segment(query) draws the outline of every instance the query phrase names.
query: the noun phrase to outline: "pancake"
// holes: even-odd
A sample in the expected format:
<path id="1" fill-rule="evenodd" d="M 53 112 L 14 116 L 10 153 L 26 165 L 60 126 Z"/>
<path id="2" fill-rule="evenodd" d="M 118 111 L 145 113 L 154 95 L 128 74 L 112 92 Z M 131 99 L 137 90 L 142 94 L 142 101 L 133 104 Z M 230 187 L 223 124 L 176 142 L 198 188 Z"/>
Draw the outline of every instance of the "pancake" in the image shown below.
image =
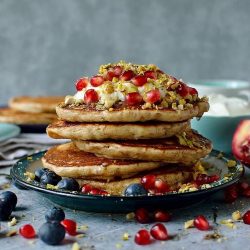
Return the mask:
<path id="1" fill-rule="evenodd" d="M 36 97 L 26 96 L 19 96 L 21 97 L 16 97 L 12 98 L 9 102 L 9 107 L 18 111 L 32 113 L 55 113 L 55 109 L 58 104 L 64 100 L 64 97 L 60 96 L 40 96 Z"/>
<path id="2" fill-rule="evenodd" d="M 35 113 L 31 114 L 31 113 L 17 111 L 10 108 L 0 108 L 0 122 L 8 123 L 21 124 L 49 124 L 57 120 L 57 115 L 52 113 Z"/>
<path id="3" fill-rule="evenodd" d="M 146 174 L 151 174 L 155 175 L 160 179 L 166 181 L 172 190 L 174 190 L 179 187 L 183 184 L 189 182 L 193 180 L 193 176 L 195 172 L 192 168 L 186 168 L 178 166 L 179 167 L 173 167 L 165 168 L 158 170 L 154 170 L 144 173 L 137 175 L 133 177 L 122 180 L 116 180 L 108 182 L 97 180 L 76 179 L 81 187 L 85 184 L 89 184 L 96 188 L 102 189 L 108 192 L 109 194 L 114 195 L 122 195 L 125 189 L 131 184 L 136 183 L 140 183 L 141 177 L 145 175 Z"/>
<path id="4" fill-rule="evenodd" d="M 210 141 L 194 131 L 190 131 L 185 137 L 182 137 L 183 141 L 180 145 L 179 139 L 175 136 L 170 138 L 160 139 L 141 140 L 121 141 L 111 141 L 111 140 L 99 142 L 97 141 L 84 141 L 78 140 L 74 141 L 75 145 L 81 150 L 93 153 L 99 156 L 116 159 L 134 159 L 148 161 L 158 161 L 170 163 L 182 163 L 186 165 L 195 162 L 204 157 L 212 151 L 212 145 Z M 192 143 L 192 145 L 183 145 L 185 139 Z"/>
<path id="5" fill-rule="evenodd" d="M 170 137 L 176 134 L 190 129 L 190 125 L 189 121 L 174 123 L 153 122 L 143 123 L 71 123 L 64 121 L 58 121 L 48 126 L 47 131 L 48 135 L 53 138 L 58 139 L 63 138 L 67 139 L 82 140 L 103 140 L 108 139 L 121 140 L 119 139 L 128 140 L 146 139 L 157 138 L 161 138 Z"/>
<path id="6" fill-rule="evenodd" d="M 122 108 L 118 106 L 111 109 L 103 110 L 98 110 L 91 106 L 83 105 L 67 105 L 63 103 L 59 104 L 56 108 L 57 115 L 60 119 L 71 122 L 135 122 L 139 122 L 150 121 L 154 120 L 166 122 L 176 122 L 185 121 L 193 118 L 194 117 L 202 117 L 203 113 L 209 111 L 209 103 L 200 101 L 192 106 L 183 110 L 163 109 L 144 109 L 140 106 L 141 107 L 130 107 Z"/>
<path id="7" fill-rule="evenodd" d="M 128 160 L 114 160 L 101 157 L 98 157 L 93 154 L 85 152 L 80 150 L 72 143 L 68 143 L 53 147 L 47 151 L 42 160 L 44 167 L 48 168 L 63 177 L 82 178 L 88 178 L 110 180 L 117 178 L 126 178 L 133 175 L 137 174 L 140 172 L 152 170 L 161 167 L 163 163 L 155 162 L 136 161 Z"/>

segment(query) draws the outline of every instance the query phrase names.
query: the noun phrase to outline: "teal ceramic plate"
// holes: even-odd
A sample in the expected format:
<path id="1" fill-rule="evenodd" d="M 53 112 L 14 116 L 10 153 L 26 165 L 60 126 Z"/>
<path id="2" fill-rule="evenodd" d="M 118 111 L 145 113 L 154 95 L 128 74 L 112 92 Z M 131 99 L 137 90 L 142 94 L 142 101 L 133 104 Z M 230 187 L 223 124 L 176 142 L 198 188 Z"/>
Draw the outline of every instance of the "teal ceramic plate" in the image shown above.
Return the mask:
<path id="1" fill-rule="evenodd" d="M 20 128 L 18 126 L 11 124 L 4 123 L 0 123 L 0 142 L 11 138 L 16 136 L 20 134 Z"/>
<path id="2" fill-rule="evenodd" d="M 42 166 L 41 159 L 45 152 L 41 152 L 25 158 L 16 163 L 11 169 L 11 173 L 14 183 L 35 191 L 43 195 L 52 201 L 62 206 L 74 209 L 95 212 L 109 212 L 113 213 L 128 212 L 134 211 L 137 207 L 142 207 L 154 209 L 158 207 L 163 208 L 178 208 L 198 202 L 207 198 L 212 194 L 238 181 L 243 173 L 244 168 L 238 161 L 236 166 L 228 168 L 227 165 L 228 160 L 233 159 L 229 156 L 218 157 L 219 153 L 218 151 L 213 150 L 209 156 L 204 159 L 205 165 L 209 165 L 209 174 L 218 174 L 221 176 L 227 175 L 227 178 L 223 178 L 220 180 L 211 184 L 209 188 L 206 188 L 195 191 L 190 191 L 182 193 L 169 193 L 165 195 L 151 196 L 137 196 L 133 197 L 86 195 L 79 193 L 75 193 L 58 190 L 50 190 L 43 187 L 36 181 L 27 181 L 25 174 L 26 171 L 34 173 L 35 169 Z"/>

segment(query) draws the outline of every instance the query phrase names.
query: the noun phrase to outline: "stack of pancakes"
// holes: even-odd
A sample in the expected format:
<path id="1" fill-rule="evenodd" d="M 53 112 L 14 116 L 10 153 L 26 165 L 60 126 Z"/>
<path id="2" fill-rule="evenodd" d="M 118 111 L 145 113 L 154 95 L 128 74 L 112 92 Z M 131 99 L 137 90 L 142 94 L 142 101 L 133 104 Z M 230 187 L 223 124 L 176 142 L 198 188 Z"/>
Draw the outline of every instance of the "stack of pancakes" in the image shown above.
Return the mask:
<path id="1" fill-rule="evenodd" d="M 76 179 L 80 185 L 89 184 L 96 188 L 102 189 L 113 195 L 122 195 L 124 191 L 130 184 L 139 183 L 142 176 L 150 174 L 166 182 L 174 190 L 178 189 L 182 184 L 193 181 L 199 160 L 209 154 L 212 148 L 211 142 L 190 128 L 190 120 L 194 117 L 200 117 L 208 110 L 209 106 L 206 98 L 199 98 L 197 94 L 178 95 L 178 86 L 185 87 L 191 93 L 192 89 L 182 82 L 162 72 L 155 65 L 137 65 L 120 62 L 121 63 L 101 66 L 98 76 L 103 78 L 101 85 L 97 86 L 92 78 L 81 78 L 76 85 L 78 91 L 75 96 L 67 96 L 64 103 L 59 104 L 56 109 L 59 120 L 48 126 L 47 131 L 48 135 L 53 138 L 71 139 L 72 142 L 51 148 L 43 158 L 43 165 L 63 177 L 71 177 Z M 156 79 L 148 77 L 144 86 L 144 90 L 133 83 L 136 87 L 132 86 L 129 80 L 124 80 L 123 75 L 129 70 L 133 70 L 135 79 L 137 74 L 141 75 L 151 71 L 155 73 Z M 133 94 L 136 89 L 144 99 L 133 105 L 126 102 L 130 92 L 126 88 L 120 91 L 121 86 L 133 87 Z M 145 96 L 150 90 L 161 90 L 161 96 L 152 103 Z M 108 72 L 119 67 L 123 70 L 119 77 L 107 78 Z M 100 99 L 90 102 L 86 97 L 88 90 L 94 90 Z M 114 92 L 104 95 L 104 91 L 112 84 Z M 110 103 L 110 99 L 117 93 L 116 98 Z M 170 102 L 168 97 L 176 95 Z M 125 95 L 124 99 L 117 96 Z M 145 87 L 149 88 L 144 93 Z M 83 86 L 81 90 L 78 85 Z"/>
<path id="2" fill-rule="evenodd" d="M 57 120 L 57 116 L 55 112 L 55 109 L 58 104 L 64 100 L 64 97 L 58 96 L 41 96 L 37 97 L 25 96 L 21 96 L 10 99 L 8 107 L 0 108 L 0 122 L 12 123 L 17 124 L 49 124 L 54 121 Z"/>

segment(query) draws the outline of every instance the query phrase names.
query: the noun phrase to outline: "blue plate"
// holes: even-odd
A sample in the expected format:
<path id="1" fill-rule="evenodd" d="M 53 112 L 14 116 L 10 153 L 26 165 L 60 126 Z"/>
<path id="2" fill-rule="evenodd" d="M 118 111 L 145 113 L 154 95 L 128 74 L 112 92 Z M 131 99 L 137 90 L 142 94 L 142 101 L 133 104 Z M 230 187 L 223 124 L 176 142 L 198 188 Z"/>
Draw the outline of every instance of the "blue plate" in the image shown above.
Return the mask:
<path id="1" fill-rule="evenodd" d="M 20 134 L 20 130 L 21 131 L 19 127 L 13 124 L 4 123 L 0 123 L 0 141 L 3 141 L 11 138 L 16 136 Z"/>
<path id="2" fill-rule="evenodd" d="M 59 190 L 53 190 L 47 189 L 43 186 L 41 186 L 39 182 L 27 180 L 26 172 L 33 172 L 38 168 L 42 166 L 41 159 L 45 152 L 41 152 L 22 159 L 13 166 L 11 170 L 11 175 L 15 184 L 19 185 L 38 192 L 52 201 L 62 206 L 74 209 L 95 212 L 105 212 L 112 213 L 131 212 L 140 207 L 144 207 L 149 209 L 162 208 L 178 208 L 192 204 L 208 198 L 212 194 L 238 181 L 244 172 L 244 168 L 240 163 L 236 161 L 236 166 L 228 168 L 227 165 L 228 160 L 234 159 L 230 156 L 223 156 L 218 157 L 219 151 L 214 150 L 203 160 L 209 167 L 209 174 L 218 174 L 223 177 L 226 176 L 218 181 L 211 184 L 209 188 L 200 189 L 196 191 L 189 191 L 182 193 L 173 192 L 163 195 L 126 197 L 124 196 L 108 196 L 88 195 L 75 192 L 70 192 Z"/>

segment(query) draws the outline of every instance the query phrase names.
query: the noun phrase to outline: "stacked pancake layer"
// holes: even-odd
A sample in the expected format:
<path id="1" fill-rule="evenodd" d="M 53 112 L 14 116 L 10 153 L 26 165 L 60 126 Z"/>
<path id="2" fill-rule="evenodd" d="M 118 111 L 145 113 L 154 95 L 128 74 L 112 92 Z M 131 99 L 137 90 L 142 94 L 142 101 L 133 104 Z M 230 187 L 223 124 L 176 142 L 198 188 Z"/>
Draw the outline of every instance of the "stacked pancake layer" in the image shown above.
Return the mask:
<path id="1" fill-rule="evenodd" d="M 194 117 L 201 117 L 209 108 L 206 98 L 199 98 L 197 91 L 174 78 L 169 76 L 161 71 L 154 65 L 134 65 L 121 62 L 120 63 L 101 66 L 99 75 L 90 78 L 82 78 L 75 84 L 78 92 L 74 97 L 67 96 L 64 103 L 59 104 L 56 109 L 59 121 L 52 123 L 47 129 L 48 135 L 53 138 L 63 138 L 72 139 L 71 143 L 54 147 L 47 152 L 43 159 L 44 166 L 52 170 L 62 177 L 74 177 L 81 185 L 89 184 L 96 188 L 102 189 L 113 195 L 122 195 L 124 191 L 130 184 L 139 183 L 142 176 L 150 174 L 166 182 L 173 191 L 183 184 L 194 180 L 197 171 L 195 167 L 199 160 L 209 154 L 212 149 L 211 142 L 190 128 L 190 120 Z M 126 78 L 128 71 L 134 76 L 130 79 Z"/>

